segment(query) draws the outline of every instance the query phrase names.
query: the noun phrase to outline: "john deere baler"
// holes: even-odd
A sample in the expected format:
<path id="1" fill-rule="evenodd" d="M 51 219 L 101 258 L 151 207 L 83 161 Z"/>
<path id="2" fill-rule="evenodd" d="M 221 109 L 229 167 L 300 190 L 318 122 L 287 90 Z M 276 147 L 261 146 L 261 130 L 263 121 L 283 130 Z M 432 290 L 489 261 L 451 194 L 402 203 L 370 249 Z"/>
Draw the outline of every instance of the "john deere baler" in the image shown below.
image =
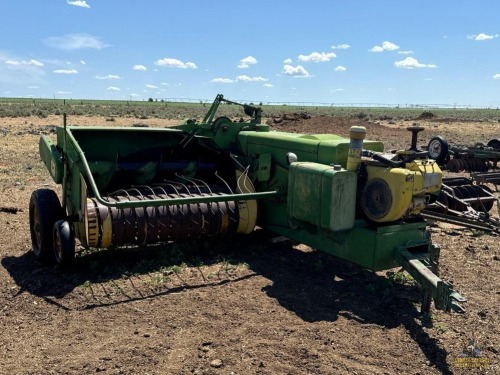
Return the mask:
<path id="1" fill-rule="evenodd" d="M 427 310 L 432 296 L 438 309 L 462 311 L 459 302 L 466 300 L 437 276 L 439 247 L 431 243 L 426 222 L 419 214 L 440 191 L 442 174 L 437 164 L 416 148 L 416 134 L 423 129 L 414 127 L 411 148 L 385 155 L 382 142 L 365 140 L 365 127 L 352 127 L 349 138 L 328 134 L 315 135 L 275 132 L 261 122 L 261 109 L 229 101 L 218 95 L 202 122 L 189 121 L 173 128 L 91 127 L 62 126 L 57 128 L 57 141 L 43 135 L 40 141 L 40 155 L 56 183 L 62 184 L 62 201 L 53 190 L 43 189 L 33 191 L 30 203 L 30 227 L 34 253 L 40 261 L 68 265 L 75 255 L 75 237 L 85 247 L 106 248 L 127 245 L 143 245 L 236 235 L 250 235 L 257 226 L 375 271 L 401 266 L 411 274 L 424 289 L 423 310 Z M 226 117 L 216 117 L 217 108 L 223 103 L 241 105 L 249 120 L 234 121 Z"/>

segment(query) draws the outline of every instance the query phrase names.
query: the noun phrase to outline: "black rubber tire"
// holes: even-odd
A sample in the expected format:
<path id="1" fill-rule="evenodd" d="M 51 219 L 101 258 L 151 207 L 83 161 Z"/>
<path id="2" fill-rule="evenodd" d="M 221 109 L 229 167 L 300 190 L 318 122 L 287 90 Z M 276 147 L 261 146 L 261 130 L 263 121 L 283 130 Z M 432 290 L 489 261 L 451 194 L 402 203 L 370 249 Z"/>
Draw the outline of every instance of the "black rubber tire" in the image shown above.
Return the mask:
<path id="1" fill-rule="evenodd" d="M 428 144 L 428 148 L 427 148 L 430 158 L 436 160 L 439 164 L 443 164 L 448 156 L 449 146 L 448 142 L 444 137 L 440 136 L 436 136 L 431 139 Z"/>
<path id="2" fill-rule="evenodd" d="M 62 267 L 66 267 L 72 263 L 75 257 L 75 237 L 73 232 L 71 226 L 68 221 L 64 220 L 59 220 L 54 223 L 53 229 L 53 240 L 54 258 L 57 264 Z"/>
<path id="3" fill-rule="evenodd" d="M 32 245 L 32 249 L 37 259 L 44 264 L 53 264 L 55 261 L 53 247 L 53 237 L 52 232 L 54 223 L 64 217 L 63 211 L 57 194 L 53 190 L 47 189 L 40 189 L 32 192 L 29 205 L 29 221 Z"/>
<path id="4" fill-rule="evenodd" d="M 491 139 L 487 144 L 487 146 L 491 147 L 495 149 L 500 149 L 500 139 Z"/>

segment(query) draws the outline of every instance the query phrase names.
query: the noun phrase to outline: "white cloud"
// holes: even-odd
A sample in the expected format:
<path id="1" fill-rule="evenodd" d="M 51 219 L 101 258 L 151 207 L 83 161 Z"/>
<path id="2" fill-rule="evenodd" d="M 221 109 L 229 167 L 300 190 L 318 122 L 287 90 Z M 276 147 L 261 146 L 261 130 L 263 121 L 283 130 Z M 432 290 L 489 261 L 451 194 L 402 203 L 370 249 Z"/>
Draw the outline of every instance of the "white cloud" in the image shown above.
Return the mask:
<path id="1" fill-rule="evenodd" d="M 86 62 L 84 60 L 80 60 L 80 64 L 85 65 L 86 65 Z"/>
<path id="2" fill-rule="evenodd" d="M 342 88 L 337 88 L 332 91 L 333 92 L 341 92 L 345 90 Z"/>
<path id="3" fill-rule="evenodd" d="M 29 89 L 38 89 L 41 87 L 34 85 L 26 87 Z"/>
<path id="4" fill-rule="evenodd" d="M 494 79 L 500 79 L 500 73 L 498 73 L 494 75 L 493 78 Z"/>
<path id="5" fill-rule="evenodd" d="M 319 53 L 318 52 L 314 52 L 308 55 L 299 55 L 299 60 L 305 62 L 327 62 L 336 57 L 336 54 L 332 52 L 327 53 L 323 52 Z"/>
<path id="6" fill-rule="evenodd" d="M 6 84 L 26 87 L 27 86 L 44 83 L 43 81 L 43 77 L 46 73 L 43 69 L 44 64 L 38 60 L 30 59 L 24 59 L 7 55 L 0 51 L 0 86 Z"/>
<path id="7" fill-rule="evenodd" d="M 236 81 L 247 81 L 247 82 L 268 81 L 268 79 L 259 76 L 253 77 L 249 77 L 245 75 L 241 75 L 236 78 Z"/>
<path id="8" fill-rule="evenodd" d="M 394 65 L 398 68 L 408 69 L 421 68 L 437 68 L 437 66 L 433 64 L 424 64 L 417 62 L 419 61 L 412 57 L 408 57 L 403 60 L 394 62 Z"/>
<path id="9" fill-rule="evenodd" d="M 165 82 L 161 82 L 160 84 L 164 86 L 169 86 L 169 83 Z"/>
<path id="10" fill-rule="evenodd" d="M 232 79 L 226 78 L 216 78 L 209 81 L 212 83 L 233 83 L 234 81 Z"/>
<path id="11" fill-rule="evenodd" d="M 236 77 L 236 79 L 224 78 L 215 78 L 210 81 L 212 83 L 226 83 L 245 82 L 264 82 L 268 81 L 268 79 L 260 76 L 250 77 L 246 75 L 241 75 Z"/>
<path id="12" fill-rule="evenodd" d="M 332 49 L 347 49 L 351 47 L 350 45 L 346 44 L 340 44 L 336 46 L 331 46 Z"/>
<path id="13" fill-rule="evenodd" d="M 132 68 L 134 70 L 145 71 L 148 69 L 143 65 L 134 65 Z"/>
<path id="14" fill-rule="evenodd" d="M 248 56 L 240 60 L 240 65 L 239 63 L 238 68 L 247 68 L 251 65 L 253 65 L 257 63 L 258 62 L 255 58 L 251 56 Z"/>
<path id="15" fill-rule="evenodd" d="M 273 84 L 267 83 L 262 86 L 268 88 L 272 88 L 275 86 Z"/>
<path id="16" fill-rule="evenodd" d="M 39 67 L 41 67 L 45 65 L 41 62 L 37 60 L 32 59 L 30 60 L 20 60 L 22 61 L 16 60 L 9 60 L 5 61 L 5 64 L 12 65 L 31 65 Z"/>
<path id="17" fill-rule="evenodd" d="M 396 53 L 406 55 L 413 54 L 414 52 L 410 50 L 406 51 L 399 51 Z"/>
<path id="18" fill-rule="evenodd" d="M 293 60 L 290 58 L 288 58 L 284 60 L 283 63 L 284 64 L 292 64 Z"/>
<path id="19" fill-rule="evenodd" d="M 376 45 L 369 50 L 372 52 L 377 52 L 375 53 L 386 51 L 391 51 L 399 49 L 400 47 L 393 43 L 388 41 L 384 41 L 381 46 Z"/>
<path id="20" fill-rule="evenodd" d="M 159 87 L 151 84 L 146 84 L 145 87 L 151 89 L 156 89 Z"/>
<path id="21" fill-rule="evenodd" d="M 490 40 L 491 39 L 498 38 L 499 36 L 499 34 L 495 34 L 489 35 L 484 33 L 480 33 L 480 34 L 467 35 L 467 39 L 472 39 L 478 41 Z"/>
<path id="22" fill-rule="evenodd" d="M 340 65 L 338 66 L 333 70 L 338 71 L 344 71 L 347 69 L 343 66 Z"/>
<path id="23" fill-rule="evenodd" d="M 121 89 L 117 87 L 113 86 L 109 86 L 111 87 L 107 87 L 106 90 L 111 91 L 121 91 Z"/>
<path id="24" fill-rule="evenodd" d="M 96 79 L 103 80 L 117 79 L 121 79 L 121 77 L 117 75 L 112 75 L 110 74 L 106 76 L 96 76 Z"/>
<path id="25" fill-rule="evenodd" d="M 85 0 L 79 0 L 71 1 L 67 0 L 67 4 L 79 7 L 86 8 L 90 8 L 90 7 Z"/>
<path id="26" fill-rule="evenodd" d="M 53 73 L 58 74 L 76 74 L 79 72 L 75 69 L 56 69 L 58 70 L 54 70 Z"/>
<path id="27" fill-rule="evenodd" d="M 194 63 L 190 62 L 185 63 L 177 59 L 173 58 L 163 58 L 156 61 L 155 64 L 156 65 L 163 67 L 169 67 L 187 69 L 196 69 L 197 67 Z"/>
<path id="28" fill-rule="evenodd" d="M 285 64 L 283 68 L 283 73 L 286 75 L 296 77 L 310 77 L 310 76 L 306 69 L 299 65 L 295 67 L 291 65 Z"/>
<path id="29" fill-rule="evenodd" d="M 68 34 L 63 36 L 57 37 L 50 37 L 43 40 L 44 43 L 50 47 L 65 50 L 72 50 L 83 49 L 87 48 L 100 50 L 109 46 L 110 45 L 101 40 L 101 38 L 84 33 L 79 33 L 75 34 Z"/>
<path id="30" fill-rule="evenodd" d="M 56 92 L 58 94 L 62 94 L 64 95 L 73 93 L 70 91 L 64 91 L 61 90 Z"/>

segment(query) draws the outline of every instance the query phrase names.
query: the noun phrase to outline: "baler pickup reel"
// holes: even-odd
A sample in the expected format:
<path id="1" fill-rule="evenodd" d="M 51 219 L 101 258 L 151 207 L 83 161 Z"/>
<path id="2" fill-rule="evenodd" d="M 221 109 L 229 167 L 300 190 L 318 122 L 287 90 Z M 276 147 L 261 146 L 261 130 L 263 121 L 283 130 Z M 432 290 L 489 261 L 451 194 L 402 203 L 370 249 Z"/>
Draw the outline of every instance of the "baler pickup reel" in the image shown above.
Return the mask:
<path id="1" fill-rule="evenodd" d="M 248 176 L 248 167 L 244 167 L 228 152 L 206 148 L 206 137 L 195 135 L 189 144 L 182 144 L 188 133 L 179 129 L 71 127 L 64 126 L 57 129 L 57 147 L 47 136 L 40 139 L 40 154 L 56 183 L 63 183 L 63 194 L 62 205 L 53 191 L 45 189 L 35 191 L 30 202 L 30 225 L 32 230 L 33 248 L 39 260 L 64 264 L 71 262 L 74 255 L 74 238 L 78 238 L 84 247 L 104 248 L 127 245 L 142 245 L 165 242 L 217 237 L 239 233 L 251 233 L 255 227 L 258 213 L 256 200 L 275 195 L 274 191 L 256 191 Z"/>
<path id="2" fill-rule="evenodd" d="M 30 228 L 34 253 L 40 261 L 68 265 L 75 255 L 75 237 L 85 247 L 106 248 L 127 245 L 138 246 L 252 233 L 256 226 L 356 264 L 375 272 L 403 266 L 425 290 L 422 311 L 428 311 L 433 298 L 437 309 L 462 311 L 459 303 L 466 300 L 437 276 L 440 247 L 431 243 L 426 221 L 421 214 L 439 192 L 442 184 L 442 173 L 436 161 L 427 158 L 427 153 L 416 149 L 416 135 L 422 128 L 408 128 L 413 132 L 411 149 L 385 154 L 382 142 L 365 140 L 366 128 L 352 126 L 349 139 L 332 134 L 304 134 L 270 131 L 269 125 L 261 124 L 262 110 L 258 107 L 231 102 L 218 95 L 201 123 L 191 120 L 171 128 L 103 127 L 66 126 L 58 127 L 56 144 L 46 135 L 40 139 L 40 155 L 55 182 L 62 185 L 62 205 L 54 190 L 40 189 L 33 192 L 30 203 Z M 235 121 L 225 116 L 215 117 L 220 105 L 240 105 L 248 119 Z"/>

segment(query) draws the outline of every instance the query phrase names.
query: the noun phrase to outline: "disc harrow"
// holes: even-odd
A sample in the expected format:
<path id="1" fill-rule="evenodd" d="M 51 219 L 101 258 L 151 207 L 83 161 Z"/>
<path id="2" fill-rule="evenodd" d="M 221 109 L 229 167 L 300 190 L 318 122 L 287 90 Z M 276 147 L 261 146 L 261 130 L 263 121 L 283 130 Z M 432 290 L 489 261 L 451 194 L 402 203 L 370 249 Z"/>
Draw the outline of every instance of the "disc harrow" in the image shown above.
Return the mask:
<path id="1" fill-rule="evenodd" d="M 454 173 L 466 171 L 469 172 L 485 172 L 489 170 L 491 166 L 488 162 L 482 159 L 471 157 L 465 157 L 461 158 L 454 158 L 449 160 L 446 164 L 447 170 Z"/>
<path id="2" fill-rule="evenodd" d="M 448 171 L 456 173 L 459 172 L 486 172 L 492 169 L 496 169 L 500 160 L 500 140 L 496 139 L 490 140 L 486 145 L 479 143 L 472 146 L 454 145 L 450 145 L 444 137 L 440 136 L 436 136 L 431 139 L 426 147 L 429 153 L 430 158 L 436 160 L 440 165 L 445 166 Z"/>
<path id="3" fill-rule="evenodd" d="M 472 178 L 460 177 L 443 178 L 441 190 L 436 201 L 426 207 L 422 214 L 425 217 L 439 221 L 443 221 L 472 228 L 500 234 L 500 220 L 489 213 L 496 203 L 500 211 L 500 199 L 494 195 L 488 185 L 479 183 Z"/>

